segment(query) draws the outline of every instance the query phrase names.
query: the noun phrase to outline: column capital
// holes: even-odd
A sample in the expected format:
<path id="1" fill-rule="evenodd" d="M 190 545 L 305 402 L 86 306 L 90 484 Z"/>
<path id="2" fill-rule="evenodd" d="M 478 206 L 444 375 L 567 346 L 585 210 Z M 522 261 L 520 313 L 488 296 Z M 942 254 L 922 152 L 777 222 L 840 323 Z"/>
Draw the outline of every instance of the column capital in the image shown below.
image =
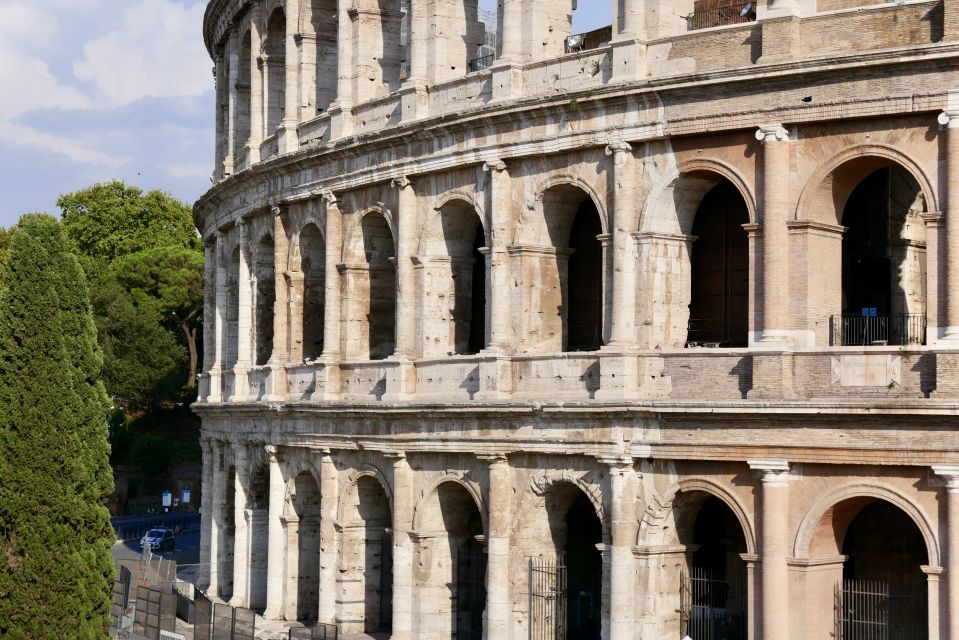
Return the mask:
<path id="1" fill-rule="evenodd" d="M 391 185 L 393 188 L 397 188 L 401 190 L 406 188 L 411 187 L 412 183 L 408 176 L 404 175 L 391 180 Z"/>
<path id="2" fill-rule="evenodd" d="M 614 154 L 618 156 L 621 154 L 630 153 L 632 149 L 631 145 L 624 141 L 611 141 L 605 148 L 605 156 L 613 156 Z"/>
<path id="3" fill-rule="evenodd" d="M 755 459 L 746 461 L 749 466 L 761 479 L 763 483 L 779 483 L 787 481 L 790 469 L 788 461 L 779 459 Z"/>
<path id="4" fill-rule="evenodd" d="M 948 128 L 954 128 L 959 127 L 959 109 L 948 108 L 938 114 L 937 121 L 940 125 L 946 126 Z"/>
<path id="5" fill-rule="evenodd" d="M 627 455 L 599 455 L 594 458 L 600 463 L 608 466 L 612 474 L 618 475 L 633 468 L 633 461 L 631 456 Z"/>
<path id="6" fill-rule="evenodd" d="M 490 453 L 477 454 L 477 459 L 485 461 L 490 462 L 490 466 L 508 464 L 508 458 L 506 452 L 494 452 Z"/>
<path id="7" fill-rule="evenodd" d="M 764 143 L 768 143 L 780 141 L 789 141 L 789 132 L 782 124 L 776 123 L 774 124 L 761 125 L 757 130 L 755 134 L 756 139 Z"/>
<path id="8" fill-rule="evenodd" d="M 326 189 L 325 190 L 321 190 L 317 193 L 327 207 L 334 207 L 338 205 L 338 199 L 335 193 L 332 190 Z"/>
<path id="9" fill-rule="evenodd" d="M 406 460 L 406 454 L 404 451 L 394 450 L 388 450 L 383 452 L 384 457 L 393 460 L 395 464 Z"/>
<path id="10" fill-rule="evenodd" d="M 483 172 L 501 172 L 506 170 L 507 166 L 505 161 L 501 159 L 497 159 L 484 162 L 483 167 Z"/>
<path id="11" fill-rule="evenodd" d="M 272 463 L 277 463 L 282 461 L 282 455 L 283 455 L 278 446 L 270 444 L 266 444 L 264 448 L 266 452 L 270 457 Z"/>
<path id="12" fill-rule="evenodd" d="M 959 492 L 959 464 L 943 464 L 941 465 L 933 465 L 932 470 L 934 474 L 942 478 L 945 482 L 945 486 L 948 492 L 952 493 Z"/>

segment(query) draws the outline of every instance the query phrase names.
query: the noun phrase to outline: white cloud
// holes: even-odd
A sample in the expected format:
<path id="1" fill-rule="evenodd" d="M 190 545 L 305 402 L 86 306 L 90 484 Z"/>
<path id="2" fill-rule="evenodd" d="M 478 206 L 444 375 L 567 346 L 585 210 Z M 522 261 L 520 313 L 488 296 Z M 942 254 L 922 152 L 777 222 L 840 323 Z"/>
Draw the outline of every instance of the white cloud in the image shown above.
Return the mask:
<path id="1" fill-rule="evenodd" d="M 166 166 L 165 169 L 170 176 L 177 178 L 206 178 L 210 176 L 212 172 L 212 166 L 208 163 L 202 164 L 175 164 Z"/>
<path id="2" fill-rule="evenodd" d="M 108 169 L 116 169 L 128 162 L 128 158 L 112 155 L 98 149 L 96 143 L 92 144 L 65 136 L 47 133 L 29 127 L 0 122 L 0 141 L 15 147 L 19 147 L 33 151 L 39 150 L 59 154 L 78 164 L 91 165 Z"/>
<path id="3" fill-rule="evenodd" d="M 48 50 L 51 42 L 56 42 L 59 29 L 56 19 L 22 3 L 16 2 L 0 6 L 0 86 L 8 88 L 0 102 L 0 120 L 8 119 L 37 108 L 79 108 L 90 106 L 87 98 L 75 88 L 61 83 L 52 72 L 47 63 L 38 54 L 37 50 Z"/>
<path id="4" fill-rule="evenodd" d="M 102 98 L 113 106 L 124 105 L 144 97 L 197 96 L 213 88 L 212 65 L 199 34 L 205 8 L 205 2 L 196 2 L 189 7 L 169 0 L 141 0 L 125 10 L 119 25 L 111 31 L 85 44 L 83 58 L 74 64 L 74 74 L 78 79 L 92 83 Z"/>

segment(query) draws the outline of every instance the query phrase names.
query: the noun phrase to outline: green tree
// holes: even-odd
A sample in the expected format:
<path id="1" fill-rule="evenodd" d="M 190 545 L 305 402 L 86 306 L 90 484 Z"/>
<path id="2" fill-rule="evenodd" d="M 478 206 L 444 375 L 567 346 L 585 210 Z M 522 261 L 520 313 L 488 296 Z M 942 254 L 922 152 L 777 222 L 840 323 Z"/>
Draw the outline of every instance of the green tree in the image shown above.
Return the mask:
<path id="1" fill-rule="evenodd" d="M 88 274 L 98 275 L 118 258 L 150 248 L 167 245 L 202 250 L 200 239 L 195 229 L 191 208 L 164 192 L 153 190 L 146 192 L 117 180 L 103 184 L 97 184 L 74 193 L 62 195 L 56 203 L 61 210 L 63 227 L 71 243 L 81 257 L 81 263 Z"/>
<path id="2" fill-rule="evenodd" d="M 102 638 L 106 636 L 113 568 L 110 552 L 112 537 L 104 501 L 104 469 L 93 466 L 107 450 L 105 443 L 86 442 L 91 438 L 105 439 L 105 406 L 101 388 L 96 383 L 97 357 L 82 272 L 71 267 L 55 223 L 38 216 L 19 225 L 10 241 L 0 284 L 0 427 L 0 637 L 16 639 Z"/>
<path id="3" fill-rule="evenodd" d="M 181 332 L 189 353 L 186 387 L 193 388 L 195 384 L 198 354 L 197 345 L 197 333 L 203 305 L 204 256 L 201 251 L 175 246 L 159 246 L 123 257 L 115 261 L 111 270 L 113 278 L 130 293 L 135 305 L 144 309 L 152 308 L 162 318 L 172 323 Z"/>

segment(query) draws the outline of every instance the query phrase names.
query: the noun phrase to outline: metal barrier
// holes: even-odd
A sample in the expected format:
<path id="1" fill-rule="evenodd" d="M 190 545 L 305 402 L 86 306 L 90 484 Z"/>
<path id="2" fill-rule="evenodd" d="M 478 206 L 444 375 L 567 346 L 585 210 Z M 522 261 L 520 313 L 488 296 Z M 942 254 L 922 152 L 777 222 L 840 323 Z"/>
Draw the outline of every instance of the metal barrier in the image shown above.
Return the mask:
<path id="1" fill-rule="evenodd" d="M 211 638 L 213 626 L 213 602 L 201 591 L 194 589 L 194 640 L 208 640 Z"/>
<path id="2" fill-rule="evenodd" d="M 312 627 L 290 628 L 288 636 L 289 640 L 338 640 L 338 629 L 335 624 L 318 623 Z"/>
<path id="3" fill-rule="evenodd" d="M 141 587 L 137 588 L 137 596 L 134 620 L 134 632 L 142 635 L 149 640 L 160 640 L 162 633 L 176 633 L 176 596 L 171 592 L 166 592 L 156 588 Z"/>
<path id="4" fill-rule="evenodd" d="M 567 577 L 565 564 L 561 561 L 530 558 L 528 562 L 528 640 L 566 640 Z"/>
<path id="5" fill-rule="evenodd" d="M 747 599 L 746 586 L 743 580 L 731 580 L 725 577 L 724 572 L 693 566 L 688 575 L 683 570 L 680 580 L 680 633 L 698 640 L 747 640 Z"/>
<path id="6" fill-rule="evenodd" d="M 183 512 L 181 513 L 161 513 L 143 517 L 131 522 L 128 518 L 116 517 L 111 519 L 116 538 L 122 540 L 138 540 L 151 529 L 163 526 L 171 528 L 192 529 L 199 527 L 200 518 L 199 514 L 192 512 Z"/>
<path id="7" fill-rule="evenodd" d="M 926 317 L 921 314 L 884 314 L 880 315 L 835 315 L 830 317 L 830 346 L 865 346 L 878 344 L 895 345 L 920 345 L 925 343 Z"/>
<path id="8" fill-rule="evenodd" d="M 490 68 L 495 58 L 495 54 L 489 54 L 491 55 L 482 56 L 475 58 L 469 61 L 468 70 L 469 72 L 473 72 Z"/>
<path id="9" fill-rule="evenodd" d="M 835 591 L 835 624 L 834 637 L 838 640 L 924 640 L 928 639 L 927 603 L 925 594 L 919 588 L 911 593 L 906 587 L 875 580 L 853 580 L 847 579 L 837 583 Z"/>
<path id="10" fill-rule="evenodd" d="M 751 22 L 755 20 L 754 3 L 742 3 L 693 13 L 686 16 L 687 26 L 688 31 L 727 25 Z"/>

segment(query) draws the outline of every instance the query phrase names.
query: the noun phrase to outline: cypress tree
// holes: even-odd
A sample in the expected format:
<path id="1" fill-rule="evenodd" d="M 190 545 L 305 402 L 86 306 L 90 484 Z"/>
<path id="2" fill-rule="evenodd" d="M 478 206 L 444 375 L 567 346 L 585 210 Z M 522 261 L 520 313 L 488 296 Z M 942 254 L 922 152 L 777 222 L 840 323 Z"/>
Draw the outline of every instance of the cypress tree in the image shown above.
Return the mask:
<path id="1" fill-rule="evenodd" d="M 11 239 L 0 283 L 0 636 L 14 639 L 97 638 L 106 636 L 113 569 L 110 551 L 112 537 L 103 498 L 110 485 L 105 432 L 105 396 L 96 381 L 98 363 L 89 305 L 81 270 L 72 266 L 56 221 L 39 216 L 27 216 Z"/>

